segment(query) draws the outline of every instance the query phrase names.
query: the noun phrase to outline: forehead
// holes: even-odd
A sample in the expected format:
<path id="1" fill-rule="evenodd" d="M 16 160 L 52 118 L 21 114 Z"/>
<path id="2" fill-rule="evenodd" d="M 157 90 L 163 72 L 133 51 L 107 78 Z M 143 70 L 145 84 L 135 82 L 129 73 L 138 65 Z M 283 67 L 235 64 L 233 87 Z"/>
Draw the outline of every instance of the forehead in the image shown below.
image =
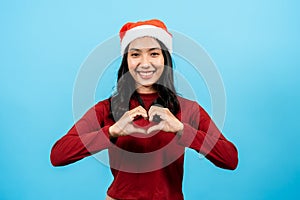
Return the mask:
<path id="1" fill-rule="evenodd" d="M 129 49 L 133 48 L 136 49 L 144 49 L 157 48 L 161 48 L 160 45 L 157 40 L 151 37 L 145 36 L 147 37 L 144 37 L 138 38 L 132 41 L 129 45 Z"/>

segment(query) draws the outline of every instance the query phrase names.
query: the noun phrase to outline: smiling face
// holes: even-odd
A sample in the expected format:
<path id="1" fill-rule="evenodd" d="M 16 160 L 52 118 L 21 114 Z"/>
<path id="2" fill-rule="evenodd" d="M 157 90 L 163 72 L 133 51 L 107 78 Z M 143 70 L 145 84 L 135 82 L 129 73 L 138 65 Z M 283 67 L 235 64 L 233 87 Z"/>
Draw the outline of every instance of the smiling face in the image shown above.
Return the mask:
<path id="1" fill-rule="evenodd" d="M 136 82 L 136 86 L 138 93 L 154 93 L 155 91 L 152 86 L 156 83 L 162 74 L 164 70 L 164 59 L 160 45 L 157 40 L 151 37 L 141 37 L 143 38 L 138 38 L 133 41 L 129 44 L 128 51 L 128 55 L 127 59 L 128 67 L 130 73 Z"/>

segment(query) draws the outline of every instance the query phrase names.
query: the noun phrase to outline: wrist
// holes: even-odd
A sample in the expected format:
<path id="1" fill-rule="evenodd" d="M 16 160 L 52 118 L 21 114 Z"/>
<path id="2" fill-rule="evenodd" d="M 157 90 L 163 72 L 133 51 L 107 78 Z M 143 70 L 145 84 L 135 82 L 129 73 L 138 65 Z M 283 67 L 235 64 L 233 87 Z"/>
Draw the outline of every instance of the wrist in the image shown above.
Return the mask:
<path id="1" fill-rule="evenodd" d="M 115 138 L 117 135 L 114 128 L 114 125 L 113 125 L 111 126 L 110 126 L 108 131 L 109 133 L 110 138 Z"/>
<path id="2" fill-rule="evenodd" d="M 180 122 L 179 130 L 176 132 L 176 135 L 181 136 L 183 132 L 184 126 L 184 124 Z"/>

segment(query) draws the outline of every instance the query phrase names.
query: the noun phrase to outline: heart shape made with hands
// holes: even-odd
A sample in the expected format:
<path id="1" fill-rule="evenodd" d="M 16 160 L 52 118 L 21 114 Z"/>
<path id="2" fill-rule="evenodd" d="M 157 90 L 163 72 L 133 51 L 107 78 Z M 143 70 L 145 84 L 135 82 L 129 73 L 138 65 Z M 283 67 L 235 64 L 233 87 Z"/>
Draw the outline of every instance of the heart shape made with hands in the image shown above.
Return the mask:
<path id="1" fill-rule="evenodd" d="M 151 132 L 156 133 L 160 130 L 157 130 L 149 132 L 147 131 L 151 130 L 150 128 L 154 126 L 157 126 L 162 120 L 159 115 L 154 115 L 152 121 L 149 121 L 149 118 L 145 118 L 140 115 L 136 117 L 132 122 L 133 127 L 136 129 L 136 133 L 150 134 Z M 141 129 L 143 130 L 145 131 L 141 131 Z"/>
<path id="2" fill-rule="evenodd" d="M 146 112 L 146 116 L 142 115 L 136 115 L 132 121 L 131 131 L 148 135 L 152 132 L 155 134 L 163 128 L 163 124 L 161 123 L 162 119 L 159 114 L 155 114 L 151 117 L 151 108 L 160 108 L 158 109 L 164 108 L 161 104 L 157 103 L 154 103 L 147 112 L 146 110 L 144 108 L 144 106 L 140 106 L 143 108 L 135 108 L 138 113 L 140 110 L 140 109 L 144 109 Z M 150 122 L 149 118 L 151 118 L 152 118 Z"/>
<path id="3" fill-rule="evenodd" d="M 179 124 L 180 122 L 170 111 L 169 109 L 161 106 L 152 105 L 148 111 L 143 107 L 139 106 L 134 108 L 129 111 L 125 112 L 121 118 L 112 126 L 110 128 L 113 136 L 118 136 L 135 134 L 144 135 L 152 135 L 157 133 L 161 131 L 170 132 L 174 133 L 181 129 L 182 129 L 183 124 Z"/>

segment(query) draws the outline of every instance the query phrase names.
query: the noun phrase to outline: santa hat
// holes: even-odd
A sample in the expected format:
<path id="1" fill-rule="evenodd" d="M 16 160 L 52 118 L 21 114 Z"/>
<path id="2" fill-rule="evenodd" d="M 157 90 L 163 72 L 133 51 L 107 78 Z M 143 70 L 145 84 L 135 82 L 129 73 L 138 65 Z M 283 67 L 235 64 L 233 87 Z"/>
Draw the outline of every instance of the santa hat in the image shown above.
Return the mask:
<path id="1" fill-rule="evenodd" d="M 148 36 L 155 38 L 162 42 L 167 48 L 170 53 L 172 53 L 172 35 L 167 29 L 166 25 L 161 21 L 156 19 L 152 19 L 152 20 L 143 21 L 135 22 L 137 23 L 131 22 L 126 23 L 122 28 L 121 28 L 119 33 L 121 45 L 121 53 L 123 56 L 126 47 L 130 44 L 129 43 L 136 39 L 141 37 Z"/>

